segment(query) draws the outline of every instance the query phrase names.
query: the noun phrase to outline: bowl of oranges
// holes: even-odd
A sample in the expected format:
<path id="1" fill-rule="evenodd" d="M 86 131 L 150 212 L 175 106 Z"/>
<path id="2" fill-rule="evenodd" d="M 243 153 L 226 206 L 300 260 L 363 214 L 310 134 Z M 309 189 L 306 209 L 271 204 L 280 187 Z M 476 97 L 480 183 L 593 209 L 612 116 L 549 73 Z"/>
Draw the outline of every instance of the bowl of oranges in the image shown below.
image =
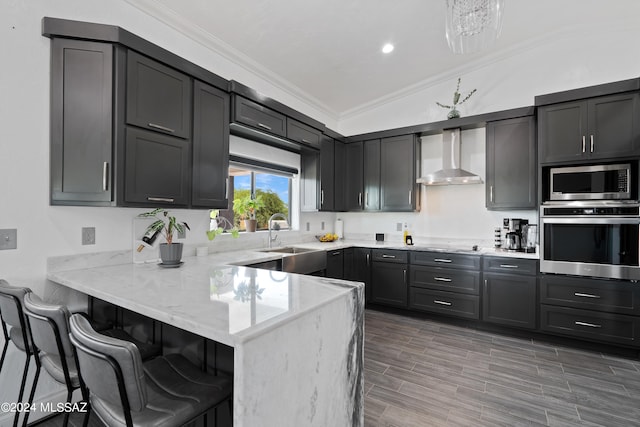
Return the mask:
<path id="1" fill-rule="evenodd" d="M 338 240 L 338 235 L 334 233 L 326 233 L 323 235 L 319 235 L 315 237 L 321 242 L 332 242 Z"/>

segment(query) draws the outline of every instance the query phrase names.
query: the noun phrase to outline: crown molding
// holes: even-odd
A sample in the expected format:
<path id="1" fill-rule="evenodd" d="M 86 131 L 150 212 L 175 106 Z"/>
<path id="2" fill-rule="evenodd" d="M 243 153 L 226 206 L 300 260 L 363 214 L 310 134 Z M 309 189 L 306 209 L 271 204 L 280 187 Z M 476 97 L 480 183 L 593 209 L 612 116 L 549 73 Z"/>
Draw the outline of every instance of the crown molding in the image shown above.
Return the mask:
<path id="1" fill-rule="evenodd" d="M 278 74 L 260 64 L 222 40 L 168 8 L 154 0 L 123 0 L 128 4 L 179 32 L 207 49 L 212 51 L 238 66 L 264 80 L 278 89 L 324 114 L 337 122 L 340 114 L 299 87 L 289 82 Z"/>

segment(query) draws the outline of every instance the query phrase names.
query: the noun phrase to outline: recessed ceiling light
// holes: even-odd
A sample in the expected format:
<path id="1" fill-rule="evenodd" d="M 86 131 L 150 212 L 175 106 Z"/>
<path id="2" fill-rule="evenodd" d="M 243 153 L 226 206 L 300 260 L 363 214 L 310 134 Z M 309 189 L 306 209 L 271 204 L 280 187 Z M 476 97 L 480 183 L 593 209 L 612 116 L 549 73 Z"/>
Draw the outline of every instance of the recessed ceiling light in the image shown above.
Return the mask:
<path id="1" fill-rule="evenodd" d="M 394 49 L 394 45 L 390 43 L 386 43 L 382 48 L 382 52 L 386 54 L 387 54 L 393 51 Z"/>

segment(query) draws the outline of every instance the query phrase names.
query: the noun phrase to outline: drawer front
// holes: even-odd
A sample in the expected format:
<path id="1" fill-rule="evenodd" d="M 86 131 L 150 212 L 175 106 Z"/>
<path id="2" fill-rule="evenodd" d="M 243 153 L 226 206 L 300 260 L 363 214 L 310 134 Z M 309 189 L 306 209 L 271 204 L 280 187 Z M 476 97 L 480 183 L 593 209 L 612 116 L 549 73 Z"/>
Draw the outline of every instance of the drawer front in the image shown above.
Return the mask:
<path id="1" fill-rule="evenodd" d="M 468 295 L 449 292 L 431 290 L 415 287 L 411 287 L 409 304 L 411 309 L 436 313 L 472 319 L 479 319 L 479 297 L 474 295 Z"/>
<path id="2" fill-rule="evenodd" d="M 512 274 L 519 274 L 536 275 L 538 272 L 538 261 L 536 260 L 518 258 L 508 257 L 491 257 L 483 256 L 483 271 L 496 272 Z"/>
<path id="3" fill-rule="evenodd" d="M 239 96 L 235 96 L 234 113 L 234 120 L 236 121 L 276 135 L 286 137 L 286 116 L 254 102 Z"/>
<path id="4" fill-rule="evenodd" d="M 410 286 L 446 291 L 465 293 L 475 295 L 479 295 L 480 272 L 465 270 L 459 270 L 434 267 L 428 267 L 416 265 L 410 265 Z"/>
<path id="5" fill-rule="evenodd" d="M 591 340 L 637 347 L 639 346 L 640 332 L 640 321 L 638 317 L 561 307 L 541 305 L 540 312 L 540 326 L 543 331 Z"/>
<path id="6" fill-rule="evenodd" d="M 549 275 L 541 275 L 540 280 L 540 303 L 545 304 L 563 306 L 607 312 L 636 315 L 640 314 L 640 284 L 621 281 Z"/>
<path id="7" fill-rule="evenodd" d="M 300 143 L 316 148 L 320 149 L 322 135 L 320 131 L 307 125 L 290 118 L 287 118 L 287 138 Z"/>
<path id="8" fill-rule="evenodd" d="M 401 250 L 392 250 L 372 249 L 372 259 L 375 261 L 391 262 L 400 263 L 407 263 L 408 259 L 408 252 Z"/>
<path id="9" fill-rule="evenodd" d="M 413 251 L 411 254 L 411 264 L 434 266 L 438 267 L 457 268 L 479 270 L 480 268 L 480 256 L 441 252 L 417 251 Z"/>

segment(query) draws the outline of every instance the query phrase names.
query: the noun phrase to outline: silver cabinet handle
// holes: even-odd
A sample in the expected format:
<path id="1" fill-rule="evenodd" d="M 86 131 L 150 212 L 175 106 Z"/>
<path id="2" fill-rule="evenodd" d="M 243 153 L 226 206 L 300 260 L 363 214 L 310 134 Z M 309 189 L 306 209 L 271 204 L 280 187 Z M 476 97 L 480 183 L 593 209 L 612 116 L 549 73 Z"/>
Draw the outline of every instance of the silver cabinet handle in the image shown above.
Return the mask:
<path id="1" fill-rule="evenodd" d="M 578 297 L 591 298 L 596 299 L 600 299 L 601 297 L 602 296 L 591 294 L 589 294 L 576 292 L 575 291 L 574 296 Z"/>
<path id="2" fill-rule="evenodd" d="M 358 206 L 362 206 L 362 194 L 360 191 L 358 198 Z"/>
<path id="3" fill-rule="evenodd" d="M 452 280 L 453 279 L 441 277 L 434 277 L 434 280 L 444 282 L 451 282 Z"/>
<path id="4" fill-rule="evenodd" d="M 450 263 L 453 261 L 450 259 L 444 259 L 440 258 L 436 258 L 435 257 L 434 262 L 445 263 Z"/>
<path id="5" fill-rule="evenodd" d="M 365 192 L 364 196 L 364 200 L 365 206 L 369 207 L 369 201 L 368 192 L 369 191 Z"/>
<path id="6" fill-rule="evenodd" d="M 226 178 L 225 181 L 225 199 L 228 199 L 229 191 L 229 178 Z"/>
<path id="7" fill-rule="evenodd" d="M 403 271 L 403 277 L 404 283 L 406 286 L 407 282 L 407 271 L 405 268 Z"/>
<path id="8" fill-rule="evenodd" d="M 393 255 L 382 254 L 382 258 L 387 258 L 394 259 L 397 257 Z"/>
<path id="9" fill-rule="evenodd" d="M 109 189 L 109 162 L 103 162 L 102 181 L 102 190 L 104 191 L 108 191 Z"/>
<path id="10" fill-rule="evenodd" d="M 590 135 L 590 152 L 593 153 L 594 151 L 594 136 L 592 135 Z"/>
<path id="11" fill-rule="evenodd" d="M 301 138 L 301 140 L 302 142 L 310 144 L 311 142 L 304 138 Z"/>
<path id="12" fill-rule="evenodd" d="M 493 199 L 493 185 L 491 185 L 490 188 L 490 202 L 491 202 L 495 201 Z"/>
<path id="13" fill-rule="evenodd" d="M 412 203 L 412 190 L 409 190 L 409 197 L 408 202 L 409 200 L 409 205 L 413 204 Z"/>
<path id="14" fill-rule="evenodd" d="M 148 202 L 149 201 L 164 202 L 173 203 L 175 199 L 171 198 L 153 197 L 147 197 Z"/>
<path id="15" fill-rule="evenodd" d="M 370 264 L 370 255 L 368 252 L 366 255 L 366 263 L 368 267 Z"/>
<path id="16" fill-rule="evenodd" d="M 148 123 L 148 126 L 152 128 L 168 132 L 173 133 L 175 133 L 175 130 L 164 126 L 153 123 Z"/>
<path id="17" fill-rule="evenodd" d="M 321 190 L 321 205 L 324 205 L 324 190 Z"/>
<path id="18" fill-rule="evenodd" d="M 273 129 L 269 126 L 259 122 L 258 121 L 257 126 L 267 130 L 271 130 Z"/>
<path id="19" fill-rule="evenodd" d="M 452 304 L 452 303 L 444 301 L 438 300 L 436 300 L 432 301 L 436 304 L 448 306 L 451 306 Z"/>
<path id="20" fill-rule="evenodd" d="M 574 324 L 578 326 L 584 326 L 594 328 L 601 328 L 601 325 L 590 323 L 578 321 L 575 321 Z"/>
<path id="21" fill-rule="evenodd" d="M 334 251 L 336 252 L 332 252 L 331 255 L 336 256 L 341 254 L 341 252 L 339 251 Z"/>
<path id="22" fill-rule="evenodd" d="M 585 153 L 586 151 L 586 138 L 583 134 L 582 139 L 582 153 Z"/>
<path id="23" fill-rule="evenodd" d="M 504 264 L 500 264 L 501 269 L 502 268 L 505 268 L 516 269 L 520 267 L 518 265 Z"/>

